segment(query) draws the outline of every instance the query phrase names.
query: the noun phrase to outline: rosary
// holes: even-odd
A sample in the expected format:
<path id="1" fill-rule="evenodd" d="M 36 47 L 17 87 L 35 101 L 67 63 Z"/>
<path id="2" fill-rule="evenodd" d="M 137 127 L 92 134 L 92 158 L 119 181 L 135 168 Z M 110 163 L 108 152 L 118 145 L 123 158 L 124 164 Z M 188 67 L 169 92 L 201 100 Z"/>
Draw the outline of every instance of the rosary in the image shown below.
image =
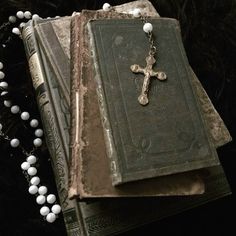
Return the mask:
<path id="1" fill-rule="evenodd" d="M 34 137 L 30 150 L 22 145 L 20 140 L 16 137 L 10 137 L 7 132 L 8 128 L 3 125 L 0 120 L 0 138 L 8 142 L 12 149 L 19 149 L 21 153 L 25 156 L 25 161 L 22 162 L 21 167 L 23 173 L 29 185 L 28 191 L 31 195 L 35 195 L 37 204 L 40 205 L 40 213 L 44 218 L 47 222 L 51 223 L 55 221 L 58 215 L 61 211 L 61 206 L 57 203 L 55 194 L 49 194 L 46 186 L 41 184 L 41 179 L 37 176 L 37 172 L 38 172 L 36 167 L 38 158 L 37 150 L 42 146 L 43 140 L 42 142 L 43 130 L 40 128 L 38 128 L 39 122 L 37 119 L 31 118 L 30 113 L 21 109 L 19 105 L 13 103 L 9 97 L 11 96 L 8 83 L 5 80 L 7 79 L 7 75 L 4 74 L 7 69 L 1 57 L 0 59 L 0 99 L 3 104 L 9 112 L 15 116 L 19 116 L 22 121 L 24 126 L 28 126 L 33 129 Z M 27 11 L 23 12 L 22 11 L 18 11 L 15 16 L 10 16 L 8 22 L 0 26 L 0 30 L 6 34 L 10 27 L 13 34 L 21 37 L 21 30 L 25 24 L 23 20 L 35 19 L 40 17 L 36 14 L 32 16 L 31 12 Z M 6 48 L 13 39 L 11 35 L 4 39 L 1 43 L 2 49 Z M 19 27 L 12 27 L 12 25 L 16 26 L 18 23 Z M 20 25 L 18 21 L 22 21 Z"/>

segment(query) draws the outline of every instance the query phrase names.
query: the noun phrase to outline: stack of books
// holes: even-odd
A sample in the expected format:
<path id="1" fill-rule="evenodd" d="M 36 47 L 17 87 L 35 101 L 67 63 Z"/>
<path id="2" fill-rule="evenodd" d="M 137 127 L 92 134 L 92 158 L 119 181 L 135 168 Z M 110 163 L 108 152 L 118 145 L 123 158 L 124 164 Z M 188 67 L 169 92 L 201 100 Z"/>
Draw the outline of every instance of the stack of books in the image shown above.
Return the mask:
<path id="1" fill-rule="evenodd" d="M 85 10 L 67 17 L 31 20 L 25 27 L 22 34 L 30 69 L 32 79 L 45 132 L 46 139 L 52 161 L 55 177 L 68 235 L 110 235 L 117 234 L 230 194 L 230 189 L 217 155 L 216 148 L 228 143 L 231 139 L 229 132 L 188 63 L 182 43 L 179 24 L 175 19 L 161 18 L 148 0 L 141 0 L 114 7 L 112 11 L 93 11 Z M 157 51 L 157 61 L 153 68 L 154 72 L 157 68 L 166 72 L 168 79 L 164 82 L 152 79 L 149 90 L 149 104 L 145 106 L 139 105 L 138 98 L 142 90 L 144 74 L 134 74 L 130 69 L 130 65 L 137 64 L 145 68 L 149 47 L 148 39 L 142 29 L 143 23 L 139 18 L 134 18 L 130 12 L 137 8 L 152 23 Z"/>

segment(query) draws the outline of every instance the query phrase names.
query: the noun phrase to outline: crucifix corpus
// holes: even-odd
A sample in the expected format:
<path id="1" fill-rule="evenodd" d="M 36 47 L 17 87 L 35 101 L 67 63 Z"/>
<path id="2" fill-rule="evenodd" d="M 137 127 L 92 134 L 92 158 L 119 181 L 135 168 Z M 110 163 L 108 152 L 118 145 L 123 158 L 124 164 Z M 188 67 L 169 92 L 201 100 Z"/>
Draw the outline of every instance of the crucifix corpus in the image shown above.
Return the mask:
<path id="1" fill-rule="evenodd" d="M 142 105 L 147 105 L 149 101 L 148 99 L 148 95 L 150 80 L 152 77 L 156 78 L 161 81 L 163 81 L 167 79 L 165 72 L 157 71 L 156 73 L 152 68 L 156 61 L 152 53 L 150 53 L 146 58 L 146 62 L 147 64 L 145 68 L 143 68 L 140 66 L 136 64 L 132 65 L 130 68 L 132 72 L 137 73 L 143 73 L 144 75 L 144 81 L 143 83 L 141 95 L 138 98 L 139 103 Z"/>

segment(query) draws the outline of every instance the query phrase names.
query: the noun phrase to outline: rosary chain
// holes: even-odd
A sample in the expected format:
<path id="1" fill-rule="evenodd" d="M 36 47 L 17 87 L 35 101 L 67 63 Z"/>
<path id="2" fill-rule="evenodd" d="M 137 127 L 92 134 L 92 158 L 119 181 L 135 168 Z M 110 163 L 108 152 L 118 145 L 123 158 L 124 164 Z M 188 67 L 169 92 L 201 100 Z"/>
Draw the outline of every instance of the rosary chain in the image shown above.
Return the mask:
<path id="1" fill-rule="evenodd" d="M 155 44 L 154 41 L 154 37 L 152 32 L 148 32 L 147 34 L 149 42 L 149 55 L 153 55 L 153 57 L 156 53 L 157 51 L 157 47 L 153 44 Z M 148 19 L 147 21 L 148 18 L 145 16 L 140 16 L 141 20 L 143 23 L 143 24 L 148 23 Z"/>

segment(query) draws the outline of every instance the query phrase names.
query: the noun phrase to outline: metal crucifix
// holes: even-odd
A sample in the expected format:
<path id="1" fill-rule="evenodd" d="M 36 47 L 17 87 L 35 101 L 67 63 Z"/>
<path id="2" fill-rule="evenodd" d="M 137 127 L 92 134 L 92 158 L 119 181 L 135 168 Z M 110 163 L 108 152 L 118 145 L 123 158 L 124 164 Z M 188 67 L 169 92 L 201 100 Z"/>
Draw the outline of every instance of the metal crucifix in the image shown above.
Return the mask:
<path id="1" fill-rule="evenodd" d="M 156 60 L 152 54 L 148 54 L 150 55 L 146 57 L 146 60 L 147 64 L 145 68 L 140 67 L 139 65 L 135 64 L 130 67 L 131 71 L 135 73 L 142 73 L 145 75 L 141 94 L 138 98 L 138 100 L 141 105 L 145 105 L 148 104 L 148 94 L 150 81 L 151 77 L 155 77 L 161 81 L 163 81 L 167 79 L 165 72 L 161 72 L 159 71 L 155 72 L 152 68 L 156 61 Z"/>

